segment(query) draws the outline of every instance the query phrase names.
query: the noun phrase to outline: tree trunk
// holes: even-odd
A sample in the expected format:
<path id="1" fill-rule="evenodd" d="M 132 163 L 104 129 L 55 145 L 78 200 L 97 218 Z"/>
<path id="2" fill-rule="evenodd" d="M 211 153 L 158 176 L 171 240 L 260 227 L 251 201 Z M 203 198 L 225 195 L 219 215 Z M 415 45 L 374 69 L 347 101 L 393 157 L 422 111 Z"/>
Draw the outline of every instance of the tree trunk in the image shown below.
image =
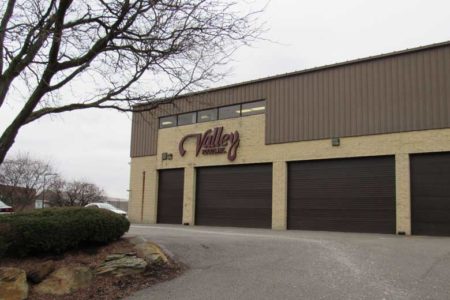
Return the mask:
<path id="1" fill-rule="evenodd" d="M 22 124 L 14 124 L 17 122 L 14 122 L 5 130 L 0 138 L 0 165 L 2 164 L 10 148 L 11 148 L 15 141 L 15 139 L 17 135 Z"/>
<path id="2" fill-rule="evenodd" d="M 9 125 L 0 138 L 0 165 L 2 164 L 9 150 L 15 142 L 15 139 L 21 127 L 25 125 L 27 119 L 30 115 L 36 106 L 39 101 L 45 93 L 45 85 L 42 80 L 41 82 L 31 96 L 22 109 L 11 124 Z M 46 76 L 45 82 L 50 82 L 52 76 Z"/>
<path id="3" fill-rule="evenodd" d="M 0 108 L 3 104 L 9 89 L 10 83 L 11 82 L 5 82 L 4 80 L 0 80 Z"/>

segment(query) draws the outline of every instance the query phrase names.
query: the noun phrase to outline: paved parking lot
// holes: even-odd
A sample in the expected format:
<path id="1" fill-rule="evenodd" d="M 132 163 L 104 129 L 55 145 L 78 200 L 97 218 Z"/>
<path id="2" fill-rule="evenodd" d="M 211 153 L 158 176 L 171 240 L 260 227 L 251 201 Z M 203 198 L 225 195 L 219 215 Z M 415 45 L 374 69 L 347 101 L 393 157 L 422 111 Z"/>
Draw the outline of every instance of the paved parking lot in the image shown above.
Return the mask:
<path id="1" fill-rule="evenodd" d="M 388 235 L 295 231 L 273 231 L 269 230 L 199 227 L 188 227 L 164 225 L 134 225 L 130 230 L 129 235 L 142 235 L 158 243 L 171 252 L 179 260 L 188 265 L 190 269 L 180 277 L 139 292 L 129 299 L 311 299 L 450 299 L 450 238 L 430 237 L 407 237 Z"/>

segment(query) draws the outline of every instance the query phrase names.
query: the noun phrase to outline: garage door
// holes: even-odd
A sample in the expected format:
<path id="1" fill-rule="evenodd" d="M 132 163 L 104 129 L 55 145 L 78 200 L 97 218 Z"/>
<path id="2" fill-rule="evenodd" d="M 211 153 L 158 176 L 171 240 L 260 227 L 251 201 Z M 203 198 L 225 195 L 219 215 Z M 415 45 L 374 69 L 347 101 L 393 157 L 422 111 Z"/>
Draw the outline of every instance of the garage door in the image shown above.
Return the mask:
<path id="1" fill-rule="evenodd" d="M 182 224 L 183 202 L 184 169 L 171 169 L 169 170 L 160 170 L 159 173 L 158 199 L 157 214 L 157 223 L 176 224 Z"/>
<path id="2" fill-rule="evenodd" d="M 298 162 L 290 163 L 288 167 L 288 229 L 294 229 L 334 231 L 360 232 L 395 233 L 395 162 L 393 157 L 372 157 L 368 158 L 357 158 Z"/>
<path id="3" fill-rule="evenodd" d="M 450 153 L 435 153 L 429 154 L 412 155 L 410 159 L 411 176 L 412 218 L 412 233 L 420 235 L 443 235 L 450 236 Z"/>
<path id="4" fill-rule="evenodd" d="M 240 165 L 234 166 L 201 168 L 197 169 L 196 224 L 199 225 L 267 228 L 271 228 L 272 194 L 272 168 L 271 164 L 257 165 Z"/>

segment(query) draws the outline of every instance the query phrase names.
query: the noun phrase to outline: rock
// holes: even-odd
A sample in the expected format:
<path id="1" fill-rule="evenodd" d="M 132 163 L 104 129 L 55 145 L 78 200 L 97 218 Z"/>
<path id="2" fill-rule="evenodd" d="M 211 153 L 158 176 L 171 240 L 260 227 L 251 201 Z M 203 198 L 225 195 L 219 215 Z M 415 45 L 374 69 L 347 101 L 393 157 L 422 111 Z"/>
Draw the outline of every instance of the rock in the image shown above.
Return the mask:
<path id="1" fill-rule="evenodd" d="M 55 268 L 54 263 L 53 261 L 46 261 L 39 265 L 39 268 L 35 269 L 33 269 L 27 272 L 27 276 L 28 280 L 35 284 L 37 284 L 44 280 L 49 274 L 53 272 Z"/>
<path id="2" fill-rule="evenodd" d="M 109 261 L 120 259 L 125 257 L 127 255 L 123 254 L 110 254 L 112 255 L 108 255 L 105 259 L 106 262 Z"/>
<path id="3" fill-rule="evenodd" d="M 34 290 L 40 294 L 63 295 L 71 293 L 81 288 L 89 286 L 93 278 L 92 271 L 88 267 L 80 266 L 75 267 L 62 267 L 58 269 L 52 273 L 43 281 L 39 284 L 35 286 Z"/>
<path id="4" fill-rule="evenodd" d="M 164 263 L 168 263 L 169 261 L 167 257 L 158 245 L 152 242 L 148 241 L 146 241 L 135 246 L 137 256 L 143 258 L 146 262 L 150 264 L 157 261 L 160 261 Z"/>
<path id="5" fill-rule="evenodd" d="M 105 261 L 108 261 L 120 259 L 127 256 L 136 256 L 136 252 L 132 252 L 128 253 L 121 253 L 108 255 L 105 259 Z"/>
<path id="6" fill-rule="evenodd" d="M 20 300 L 28 298 L 28 285 L 26 279 L 26 273 L 24 270 L 16 268 L 0 267 L 0 300 Z"/>
<path id="7" fill-rule="evenodd" d="M 123 255 L 125 256 L 115 259 L 106 261 L 99 266 L 96 270 L 96 274 L 103 274 L 110 273 L 118 277 L 131 274 L 135 274 L 140 273 L 144 271 L 147 265 L 146 261 L 144 259 L 133 256 L 129 256 Z"/>
<path id="8" fill-rule="evenodd" d="M 133 244 L 136 245 L 143 243 L 147 241 L 146 239 L 140 236 L 135 236 L 137 237 L 134 237 L 128 240 Z"/>

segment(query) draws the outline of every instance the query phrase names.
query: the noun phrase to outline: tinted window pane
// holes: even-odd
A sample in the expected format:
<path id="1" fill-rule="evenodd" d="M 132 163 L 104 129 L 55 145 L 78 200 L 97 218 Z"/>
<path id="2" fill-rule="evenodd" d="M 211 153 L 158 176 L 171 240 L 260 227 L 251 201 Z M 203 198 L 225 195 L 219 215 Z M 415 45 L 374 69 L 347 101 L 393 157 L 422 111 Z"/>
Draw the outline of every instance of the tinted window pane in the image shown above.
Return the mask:
<path id="1" fill-rule="evenodd" d="M 178 115 L 178 125 L 186 125 L 196 123 L 196 114 L 197 113 L 194 112 L 190 113 L 182 114 Z"/>
<path id="2" fill-rule="evenodd" d="M 255 102 L 243 104 L 242 105 L 242 116 L 245 116 L 259 114 L 264 114 L 265 112 L 265 101 L 259 101 Z"/>
<path id="3" fill-rule="evenodd" d="M 217 120 L 217 109 L 210 109 L 208 110 L 199 111 L 198 113 L 198 122 L 204 122 Z"/>
<path id="4" fill-rule="evenodd" d="M 219 108 L 219 119 L 224 119 L 240 117 L 240 105 L 232 105 L 234 106 L 230 106 Z"/>
<path id="5" fill-rule="evenodd" d="M 169 116 L 171 117 L 166 117 L 160 118 L 160 128 L 165 128 L 172 127 L 176 126 L 176 116 Z"/>

